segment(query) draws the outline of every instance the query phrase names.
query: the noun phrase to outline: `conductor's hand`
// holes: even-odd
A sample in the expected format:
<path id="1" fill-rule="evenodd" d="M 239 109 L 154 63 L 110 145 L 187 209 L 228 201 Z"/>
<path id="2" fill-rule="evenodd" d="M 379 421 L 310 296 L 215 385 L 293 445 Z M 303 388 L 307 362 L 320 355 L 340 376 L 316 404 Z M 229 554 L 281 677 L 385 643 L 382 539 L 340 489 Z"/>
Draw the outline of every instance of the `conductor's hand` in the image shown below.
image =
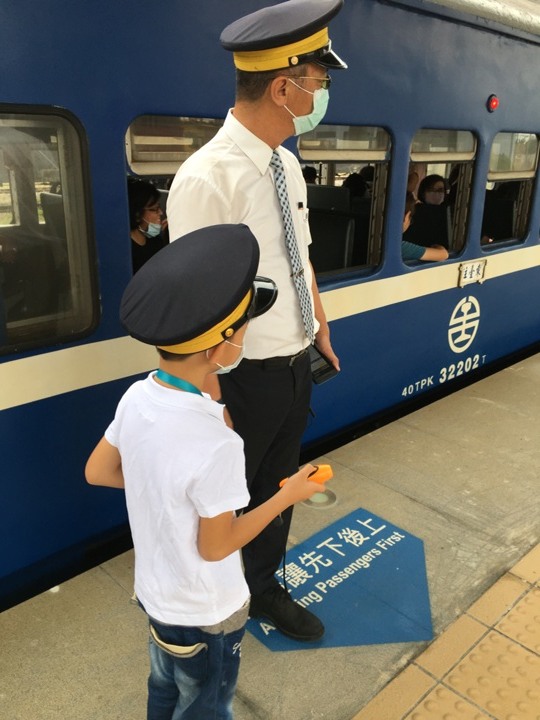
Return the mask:
<path id="1" fill-rule="evenodd" d="M 290 476 L 279 492 L 285 494 L 289 505 L 308 499 L 317 492 L 323 492 L 325 488 L 325 484 L 310 481 L 308 476 L 316 470 L 316 467 L 308 463 L 296 473 Z"/>
<path id="2" fill-rule="evenodd" d="M 335 368 L 336 370 L 340 371 L 340 367 L 339 360 L 334 351 L 331 344 L 329 334 L 319 331 L 316 336 L 316 340 L 315 344 L 319 349 L 328 359 Z"/>

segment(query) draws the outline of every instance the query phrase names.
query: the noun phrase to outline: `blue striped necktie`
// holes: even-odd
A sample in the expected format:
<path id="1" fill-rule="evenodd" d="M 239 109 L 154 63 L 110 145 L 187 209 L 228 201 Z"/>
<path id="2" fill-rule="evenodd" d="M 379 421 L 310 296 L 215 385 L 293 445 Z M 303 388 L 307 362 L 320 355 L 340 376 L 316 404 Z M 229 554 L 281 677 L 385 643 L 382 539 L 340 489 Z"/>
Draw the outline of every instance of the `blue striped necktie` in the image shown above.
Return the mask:
<path id="1" fill-rule="evenodd" d="M 276 189 L 282 213 L 285 237 L 285 242 L 289 255 L 292 272 L 292 276 L 298 295 L 303 322 L 306 334 L 312 344 L 314 340 L 314 327 L 312 303 L 310 293 L 305 279 L 303 267 L 298 248 L 288 196 L 284 168 L 282 161 L 278 153 L 274 149 L 270 163 L 273 169 Z"/>

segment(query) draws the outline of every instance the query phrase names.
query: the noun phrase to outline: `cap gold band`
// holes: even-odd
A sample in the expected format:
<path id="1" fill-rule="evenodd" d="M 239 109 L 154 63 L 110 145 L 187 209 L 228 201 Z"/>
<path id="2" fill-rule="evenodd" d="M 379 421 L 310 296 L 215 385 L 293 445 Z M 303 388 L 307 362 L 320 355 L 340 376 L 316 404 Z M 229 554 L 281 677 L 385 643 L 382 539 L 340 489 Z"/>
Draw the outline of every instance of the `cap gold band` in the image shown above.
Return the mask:
<path id="1" fill-rule="evenodd" d="M 273 70 L 285 68 L 290 66 L 290 59 L 296 56 L 301 56 L 324 47 L 329 41 L 328 28 L 324 28 L 309 37 L 293 43 L 279 47 L 263 50 L 243 52 L 233 52 L 235 66 L 240 70 L 248 72 L 257 72 Z"/>
<path id="2" fill-rule="evenodd" d="M 212 328 L 200 335 L 192 339 L 179 344 L 168 346 L 157 346 L 161 349 L 174 354 L 187 354 L 199 352 L 210 348 L 224 341 L 223 333 L 227 334 L 227 329 L 246 312 L 252 297 L 252 289 L 250 289 L 239 305 L 235 309 L 232 313 Z M 229 337 L 235 332 L 232 330 Z"/>

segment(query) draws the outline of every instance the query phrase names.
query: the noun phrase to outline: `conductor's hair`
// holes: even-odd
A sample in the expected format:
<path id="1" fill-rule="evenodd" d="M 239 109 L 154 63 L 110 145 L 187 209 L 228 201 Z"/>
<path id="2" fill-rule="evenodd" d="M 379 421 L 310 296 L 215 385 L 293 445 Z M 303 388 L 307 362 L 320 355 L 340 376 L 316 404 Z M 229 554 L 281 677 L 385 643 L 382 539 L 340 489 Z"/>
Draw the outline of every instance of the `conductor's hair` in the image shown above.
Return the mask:
<path id="1" fill-rule="evenodd" d="M 285 69 L 257 72 L 248 72 L 236 69 L 236 99 L 242 101 L 254 102 L 261 99 L 269 85 L 274 79 L 281 76 L 298 77 L 305 75 L 305 65 L 298 65 L 293 69 L 285 68 Z"/>

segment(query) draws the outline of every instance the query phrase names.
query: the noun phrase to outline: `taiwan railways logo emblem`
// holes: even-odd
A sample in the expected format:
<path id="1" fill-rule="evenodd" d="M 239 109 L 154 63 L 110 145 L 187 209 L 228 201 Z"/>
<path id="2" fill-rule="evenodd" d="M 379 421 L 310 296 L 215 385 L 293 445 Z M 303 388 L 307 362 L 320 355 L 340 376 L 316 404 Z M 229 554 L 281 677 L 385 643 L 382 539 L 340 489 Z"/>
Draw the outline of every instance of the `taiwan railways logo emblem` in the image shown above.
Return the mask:
<path id="1" fill-rule="evenodd" d="M 476 298 L 471 295 L 464 298 L 457 304 L 452 313 L 449 324 L 448 335 L 448 341 L 451 349 L 456 353 L 461 353 L 467 350 L 472 343 L 476 335 L 480 321 L 480 307 Z"/>

